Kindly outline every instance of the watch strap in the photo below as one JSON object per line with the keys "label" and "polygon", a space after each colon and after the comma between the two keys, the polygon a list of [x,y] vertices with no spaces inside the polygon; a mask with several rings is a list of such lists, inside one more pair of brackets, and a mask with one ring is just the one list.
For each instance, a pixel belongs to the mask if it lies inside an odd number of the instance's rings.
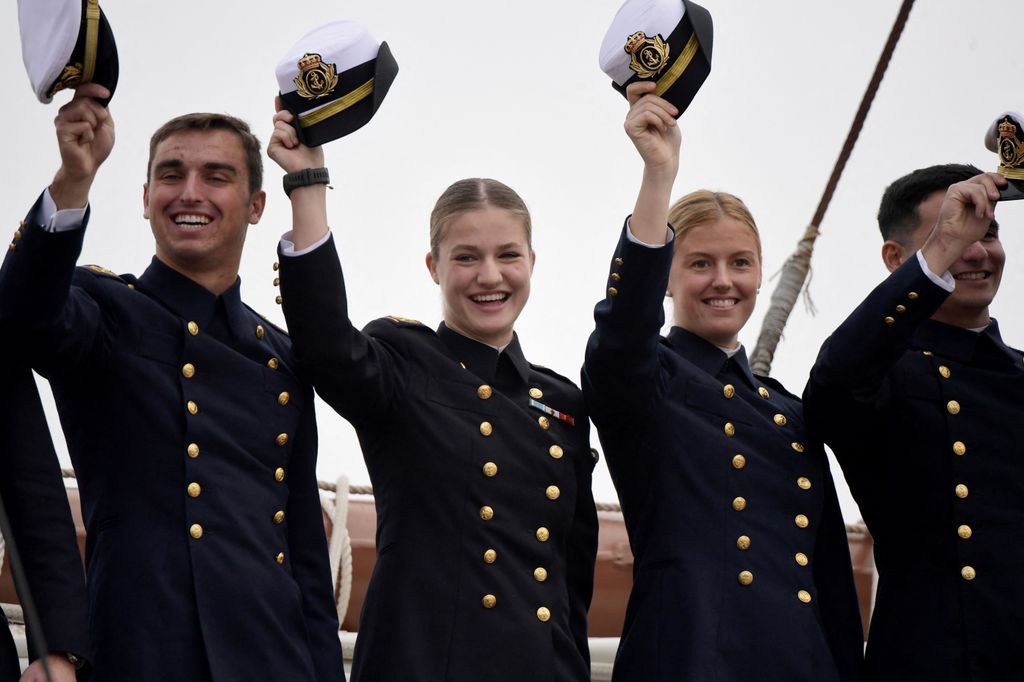
{"label": "watch strap", "polygon": [[283,187],[286,195],[290,197],[291,192],[297,188],[317,184],[330,184],[330,179],[328,169],[324,167],[317,168],[306,168],[299,171],[288,173],[283,177]]}

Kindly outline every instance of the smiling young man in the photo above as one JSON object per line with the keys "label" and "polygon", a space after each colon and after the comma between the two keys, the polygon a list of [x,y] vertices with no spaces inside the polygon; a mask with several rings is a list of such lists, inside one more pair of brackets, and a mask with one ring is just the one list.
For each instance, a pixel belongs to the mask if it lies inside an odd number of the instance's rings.
{"label": "smiling young man", "polygon": [[882,257],[891,273],[826,341],[813,368],[805,394],[806,416],[834,450],[874,540],[879,581],[866,654],[870,680],[999,680],[1020,678],[1019,653],[1024,645],[1024,591],[1019,578],[1024,559],[1019,537],[1024,523],[1024,366],[1021,352],[1006,346],[988,309],[998,290],[1005,257],[994,215],[997,188],[1006,182],[995,173],[983,174],[974,166],[945,165],[920,169],[894,182],[884,193],[878,217],[883,238]]}
{"label": "smiling young man", "polygon": [[100,86],[86,85],[55,119],[61,167],[20,228],[0,272],[0,317],[36,367],[51,382],[80,486],[88,537],[87,572],[97,680],[344,680],[344,673],[315,473],[316,435],[311,389],[295,377],[289,339],[241,302],[238,268],[247,228],[259,220],[264,207],[260,145],[243,121],[221,114],[189,114],[170,121],[153,134],[143,206],[156,241],[156,255],[141,277],[119,276],[98,267],[75,268],[89,215],[89,191],[99,168],[113,147],[114,129],[110,113],[95,100],[110,94]]}

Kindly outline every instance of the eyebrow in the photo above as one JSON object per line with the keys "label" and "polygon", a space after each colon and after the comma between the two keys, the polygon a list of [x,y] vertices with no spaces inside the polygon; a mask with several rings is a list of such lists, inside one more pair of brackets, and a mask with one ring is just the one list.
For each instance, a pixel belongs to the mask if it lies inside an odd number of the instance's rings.
{"label": "eyebrow", "polygon": [[[757,251],[746,249],[728,254],[727,257],[746,256],[755,256]],[[713,254],[697,251],[696,251],[685,254],[687,258],[695,257],[714,258]]]}
{"label": "eyebrow", "polygon": [[[471,244],[456,244],[452,246],[452,251],[463,250],[478,252],[482,250],[479,246]],[[521,249],[522,245],[516,242],[511,242],[509,243],[503,244],[496,247],[496,250]]]}
{"label": "eyebrow", "polygon": [[[223,162],[207,162],[202,165],[203,169],[209,171],[225,171],[234,175],[238,175],[238,170],[234,165]],[[181,159],[170,159],[161,161],[154,166],[154,171],[183,168],[184,164]]]}

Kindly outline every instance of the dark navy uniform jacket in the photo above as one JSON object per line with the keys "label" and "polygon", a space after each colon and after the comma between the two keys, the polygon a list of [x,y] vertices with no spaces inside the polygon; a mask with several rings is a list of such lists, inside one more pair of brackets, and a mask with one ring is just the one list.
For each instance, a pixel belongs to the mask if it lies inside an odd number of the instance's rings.
{"label": "dark navy uniform jacket", "polygon": [[929,280],[914,257],[879,285],[823,345],[805,393],[806,413],[836,454],[874,540],[878,585],[867,650],[867,664],[872,680],[970,680],[980,682],[1024,679],[1019,657],[1024,649],[1024,382],[1021,352],[1004,345],[994,320],[981,334],[929,319],[949,294]]}
{"label": "dark navy uniform jacket", "polygon": [[50,380],[80,486],[87,533],[87,573],[96,676],[98,680],[342,680],[344,674],[315,469],[316,435],[311,389],[294,375],[289,339],[241,303],[238,283],[219,297],[155,259],[139,279],[75,267],[85,229],[46,233],[38,201],[0,273],[0,320],[18,334],[35,367]]}
{"label": "dark navy uniform jacket", "polygon": [[724,352],[690,332],[674,326],[667,339],[659,336],[674,244],[652,249],[629,241],[624,230],[612,261],[607,297],[595,307],[596,328],[589,341],[583,373],[584,397],[599,434],[619,497],[634,556],[634,581],[614,670],[616,681],[698,680],[702,682],[767,680],[820,682],[860,678],[862,634],[844,525],[823,448],[806,431],[800,402],[777,382],[751,373],[742,349],[730,359]]}
{"label": "dark navy uniform jacket", "polygon": [[586,630],[597,541],[597,517],[591,491],[592,457],[581,393],[568,379],[525,361],[517,339],[502,353],[441,326],[438,331],[399,317],[372,321],[361,334],[349,321],[342,272],[332,238],[308,254],[281,258],[281,284],[285,312],[301,369],[310,377],[318,393],[356,428],[373,486],[377,513],[377,559],[363,607],[354,657],[354,681],[560,682],[589,680],[589,650]]}
{"label": "dark navy uniform jacket", "polygon": [[[91,657],[87,626],[87,608],[85,581],[72,518],[57,458],[31,371],[25,366],[6,364],[0,369],[0,382],[5,398],[4,408],[0,412],[0,433],[4,434],[4,443],[0,448],[0,490],[18,547],[26,577],[41,623],[48,650],[75,653],[85,661]],[[5,619],[0,614],[0,682],[15,682],[21,677],[18,656]],[[14,353],[5,348],[2,353],[9,361]],[[21,595],[27,585],[15,584]]]}

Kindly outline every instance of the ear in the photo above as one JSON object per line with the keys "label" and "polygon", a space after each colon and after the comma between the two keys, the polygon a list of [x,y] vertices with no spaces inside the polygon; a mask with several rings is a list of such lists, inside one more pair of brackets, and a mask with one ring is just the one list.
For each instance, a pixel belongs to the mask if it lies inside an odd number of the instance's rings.
{"label": "ear", "polygon": [[425,259],[425,263],[427,268],[430,273],[431,277],[435,284],[439,284],[439,280],[435,263],[431,252],[427,252]]}
{"label": "ear", "polygon": [[250,209],[248,222],[253,225],[257,224],[261,218],[265,208],[266,192],[261,190],[256,192],[251,196],[249,209]]}
{"label": "ear", "polygon": [[148,183],[144,183],[143,188],[143,201],[144,207],[143,216],[147,221],[150,217],[149,213],[148,194]]}
{"label": "ear", "polygon": [[536,258],[536,254],[535,252],[531,247],[530,252],[530,259],[531,273],[535,266]]}
{"label": "ear", "polygon": [[907,256],[905,246],[894,240],[887,240],[882,244],[881,254],[884,263],[889,272],[895,271],[905,260]]}

